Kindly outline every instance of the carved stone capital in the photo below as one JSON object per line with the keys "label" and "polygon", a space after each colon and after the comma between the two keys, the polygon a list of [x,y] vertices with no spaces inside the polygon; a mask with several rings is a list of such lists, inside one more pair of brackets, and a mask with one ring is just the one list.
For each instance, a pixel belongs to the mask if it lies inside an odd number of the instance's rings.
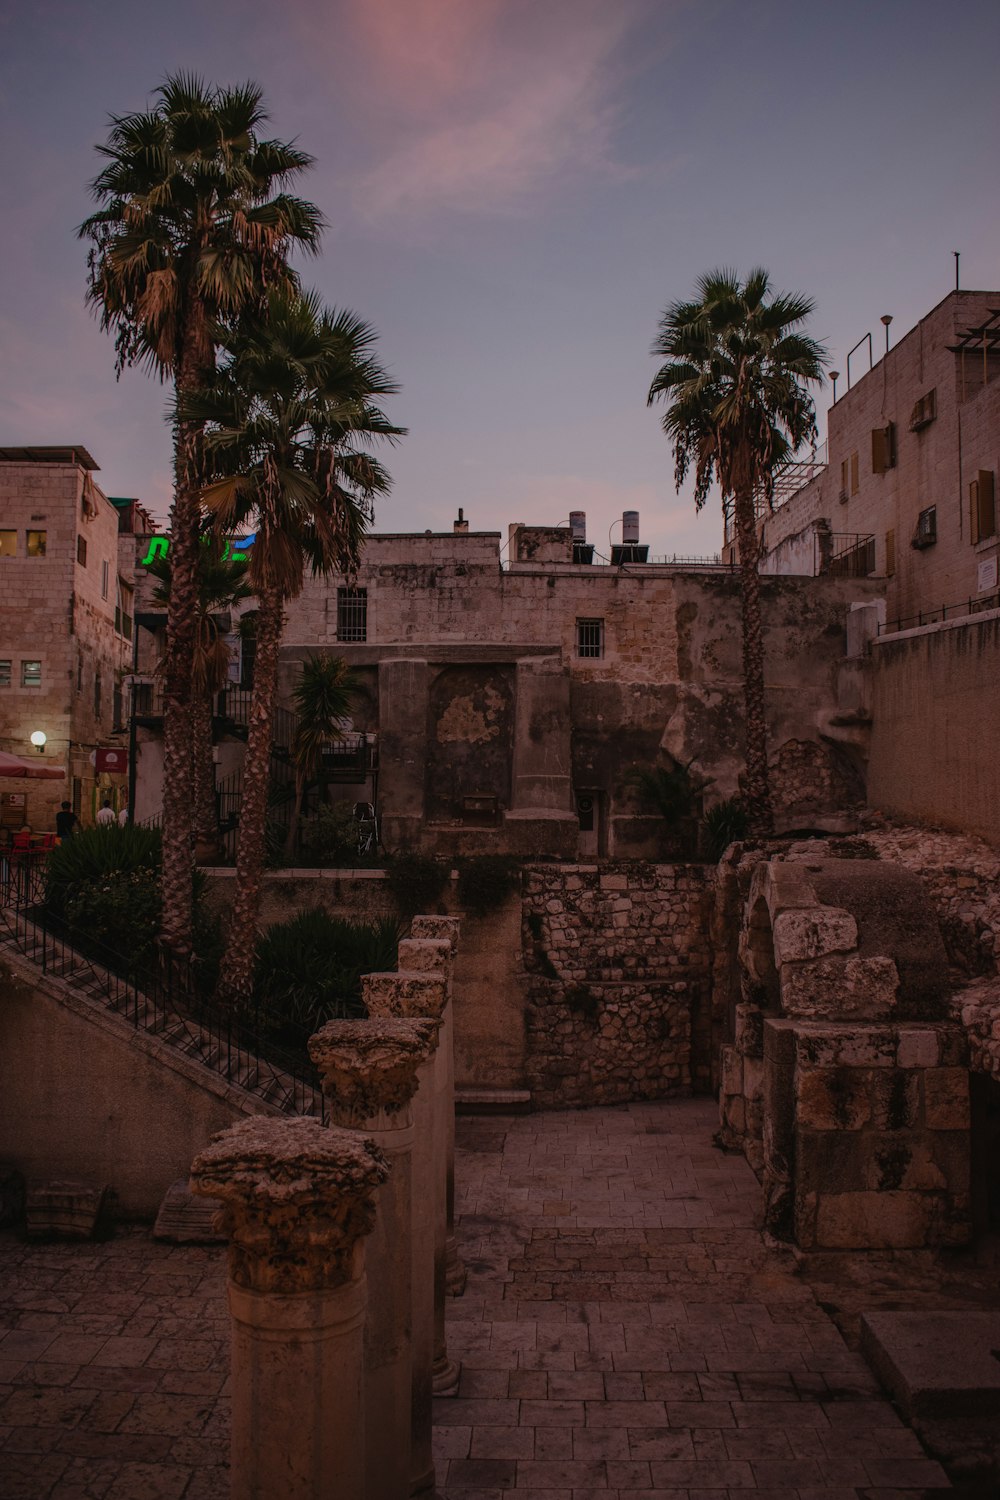
{"label": "carved stone capital", "polygon": [[398,966],[400,972],[442,974],[447,976],[450,970],[453,954],[451,943],[445,938],[411,938],[400,940],[398,947]]}
{"label": "carved stone capital", "polygon": [[417,1087],[417,1069],[430,1055],[436,1043],[440,1022],[430,1017],[407,1019],[390,1016],[375,1016],[367,1020],[331,1020],[309,1039],[309,1052],[322,1077],[323,1088],[340,1114],[363,1122],[381,1113],[392,1115],[406,1109]]}
{"label": "carved stone capital", "polygon": [[354,1131],[324,1127],[316,1120],[260,1118],[244,1121],[215,1136],[191,1165],[191,1191],[223,1200],[222,1224],[230,1239],[229,1266],[233,1283],[260,1292],[292,1293],[331,1289],[353,1280],[359,1242],[374,1226],[373,1192],[388,1178],[389,1164],[379,1148]]}
{"label": "carved stone capital", "polygon": [[411,939],[434,939],[447,940],[450,944],[453,955],[457,950],[461,924],[461,918],[453,916],[428,915],[416,915],[411,921],[410,934]]}
{"label": "carved stone capital", "polygon": [[441,1019],[449,996],[445,976],[392,971],[361,976],[362,994],[369,1016],[428,1017]]}

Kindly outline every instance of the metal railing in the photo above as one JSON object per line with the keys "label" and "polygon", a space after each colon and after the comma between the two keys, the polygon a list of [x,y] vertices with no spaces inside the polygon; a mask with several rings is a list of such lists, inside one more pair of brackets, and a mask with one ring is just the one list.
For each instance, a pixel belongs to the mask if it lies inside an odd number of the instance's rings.
{"label": "metal railing", "polygon": [[825,575],[836,577],[863,578],[871,576],[876,570],[875,535],[823,532],[815,534],[814,543],[816,560],[815,569],[816,576]]}
{"label": "metal railing", "polygon": [[936,608],[922,611],[908,617],[900,617],[879,624],[877,634],[881,636],[933,624],[970,617],[986,611],[1000,609],[1000,591],[995,590],[990,593]]}
{"label": "metal railing", "polygon": [[258,1010],[244,1016],[218,1006],[204,992],[204,980],[197,959],[162,958],[139,964],[95,939],[77,940],[44,907],[44,862],[33,856],[4,853],[0,855],[0,941],[9,944],[46,975],[68,981],[139,1030],[152,1034],[227,1081],[254,1093],[287,1114],[316,1116],[325,1121],[325,1101],[319,1078],[306,1057],[284,1049],[261,1033]]}

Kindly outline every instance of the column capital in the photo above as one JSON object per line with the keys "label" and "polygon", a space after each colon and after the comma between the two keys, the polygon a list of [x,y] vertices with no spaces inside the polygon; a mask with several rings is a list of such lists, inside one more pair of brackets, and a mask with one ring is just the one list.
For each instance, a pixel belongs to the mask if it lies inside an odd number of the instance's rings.
{"label": "column capital", "polygon": [[415,915],[411,921],[410,934],[411,939],[431,939],[448,940],[453,955],[457,950],[462,918],[455,916],[442,916],[430,914]]}
{"label": "column capital", "polygon": [[373,1193],[388,1177],[389,1167],[383,1152],[357,1132],[325,1126],[312,1119],[254,1118],[220,1132],[198,1156],[191,1167],[191,1191],[224,1200],[223,1225],[230,1238],[229,1261],[231,1279],[236,1285],[260,1292],[284,1294],[335,1288],[354,1279],[359,1242],[374,1228]]}
{"label": "column capital", "polygon": [[398,945],[398,964],[400,973],[447,974],[451,966],[454,951],[449,940],[445,938],[417,938],[411,937],[400,941]]}
{"label": "column capital", "polygon": [[417,1071],[436,1045],[440,1022],[429,1016],[409,1018],[378,1014],[366,1020],[336,1020],[328,1022],[308,1040],[309,1053],[321,1076],[324,1091],[341,1113],[362,1122],[380,1114],[395,1115],[405,1110],[417,1088]]}
{"label": "column capital", "polygon": [[365,975],[361,979],[363,1000],[370,1016],[425,1017],[442,1018],[448,999],[448,987],[445,975],[390,971]]}

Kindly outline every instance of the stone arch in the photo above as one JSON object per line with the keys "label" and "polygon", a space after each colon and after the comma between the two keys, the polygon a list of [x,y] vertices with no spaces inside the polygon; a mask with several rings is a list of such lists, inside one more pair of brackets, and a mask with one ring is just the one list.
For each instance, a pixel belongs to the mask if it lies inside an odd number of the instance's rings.
{"label": "stone arch", "polygon": [[454,822],[462,819],[463,798],[485,794],[495,796],[500,812],[510,806],[514,724],[514,666],[501,664],[443,667],[431,684],[428,703],[426,814],[429,822]]}
{"label": "stone arch", "polygon": [[863,804],[865,796],[864,780],[857,768],[835,745],[810,739],[792,739],[784,742],[771,757],[769,763],[772,797],[777,818],[783,827],[800,828],[823,826],[824,819],[856,808]]}

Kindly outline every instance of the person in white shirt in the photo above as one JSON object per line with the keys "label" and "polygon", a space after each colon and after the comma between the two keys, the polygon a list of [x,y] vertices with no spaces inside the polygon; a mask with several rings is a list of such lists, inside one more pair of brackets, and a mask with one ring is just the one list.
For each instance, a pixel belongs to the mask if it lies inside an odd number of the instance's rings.
{"label": "person in white shirt", "polygon": [[129,812],[128,803],[118,812],[117,820],[119,827],[124,828],[128,825]]}
{"label": "person in white shirt", "polygon": [[97,812],[96,819],[98,825],[113,825],[115,822],[115,814],[109,799],[106,798],[102,806]]}

